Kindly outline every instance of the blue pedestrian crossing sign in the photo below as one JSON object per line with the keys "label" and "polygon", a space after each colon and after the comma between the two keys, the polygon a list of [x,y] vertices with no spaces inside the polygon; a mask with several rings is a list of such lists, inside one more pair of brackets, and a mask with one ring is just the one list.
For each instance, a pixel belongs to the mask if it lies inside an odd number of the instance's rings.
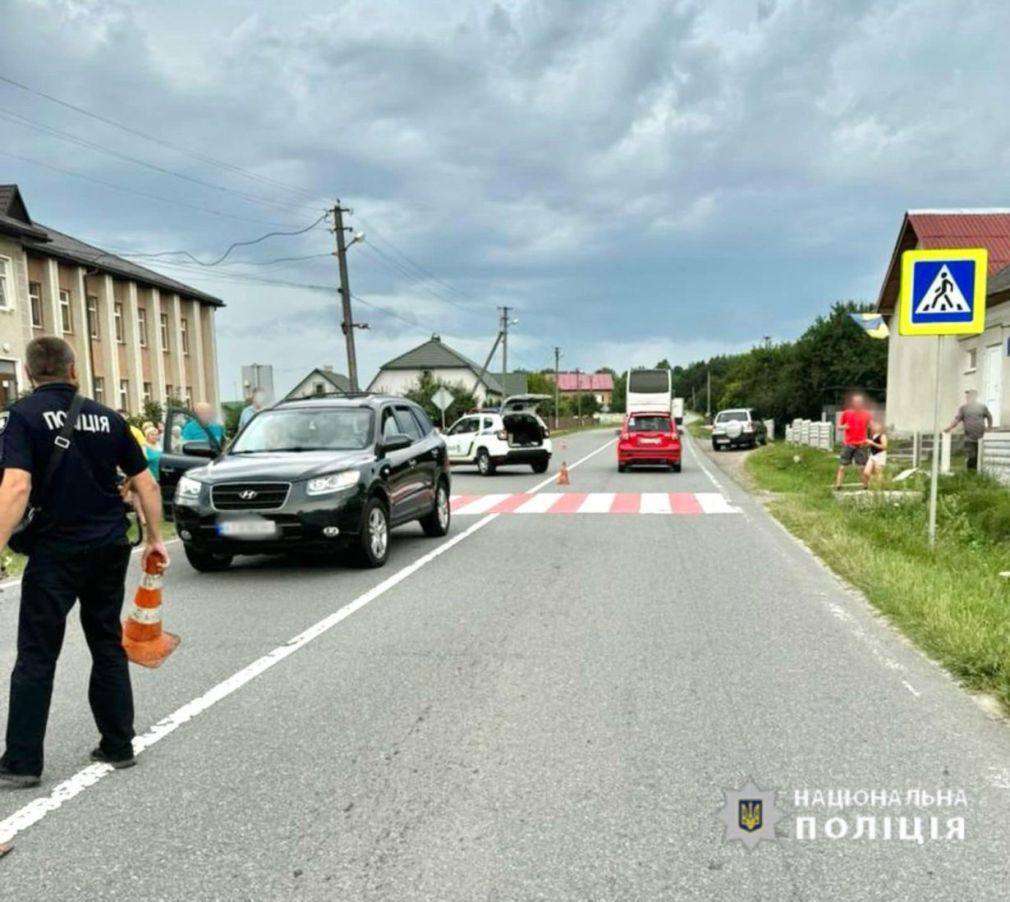
{"label": "blue pedestrian crossing sign", "polygon": [[902,256],[899,320],[899,332],[903,335],[945,335],[978,334],[985,330],[985,299],[987,276],[987,249],[951,249],[906,251]]}

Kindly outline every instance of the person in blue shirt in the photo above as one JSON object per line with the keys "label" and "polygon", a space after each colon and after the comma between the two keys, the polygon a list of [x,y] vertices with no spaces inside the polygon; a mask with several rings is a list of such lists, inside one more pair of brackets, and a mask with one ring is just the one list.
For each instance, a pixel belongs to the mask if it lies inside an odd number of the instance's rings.
{"label": "person in blue shirt", "polygon": [[219,446],[224,446],[224,427],[214,419],[212,406],[207,402],[200,402],[195,405],[193,411],[196,418],[188,420],[183,428],[181,437],[183,442],[206,442],[208,433],[215,439]]}
{"label": "person in blue shirt", "polygon": [[260,411],[266,406],[266,398],[265,394],[261,389],[257,389],[252,393],[251,403],[242,409],[239,419],[239,429],[244,428],[247,423]]}

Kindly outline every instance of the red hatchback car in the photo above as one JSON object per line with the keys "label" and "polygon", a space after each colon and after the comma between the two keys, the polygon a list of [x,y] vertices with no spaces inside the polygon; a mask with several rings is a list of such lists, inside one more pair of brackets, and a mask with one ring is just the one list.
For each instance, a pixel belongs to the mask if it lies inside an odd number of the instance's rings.
{"label": "red hatchback car", "polygon": [[663,413],[636,412],[626,414],[617,447],[618,470],[623,473],[629,465],[640,464],[667,465],[675,472],[681,472],[682,447],[678,427],[671,415]]}

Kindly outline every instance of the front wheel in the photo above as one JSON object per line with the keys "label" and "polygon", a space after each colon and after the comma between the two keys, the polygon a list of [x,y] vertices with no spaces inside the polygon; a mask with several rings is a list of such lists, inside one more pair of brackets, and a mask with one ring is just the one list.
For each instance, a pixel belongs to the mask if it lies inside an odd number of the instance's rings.
{"label": "front wheel", "polygon": [[206,573],[221,572],[229,568],[234,557],[230,555],[216,555],[200,551],[185,544],[184,552],[188,562],[198,572]]}
{"label": "front wheel", "polygon": [[476,459],[478,472],[483,476],[490,476],[495,473],[496,467],[489,454],[486,448],[480,448]]}
{"label": "front wheel", "polygon": [[712,444],[712,448],[714,452],[719,452],[720,448],[721,447],[719,443],[713,440]]}
{"label": "front wheel", "polygon": [[675,462],[670,465],[672,472],[676,473],[680,473],[682,470],[682,466],[681,462]]}
{"label": "front wheel", "polygon": [[546,473],[549,465],[549,461],[545,459],[545,460],[535,462],[531,464],[532,471],[538,474]]}
{"label": "front wheel", "polygon": [[421,519],[420,523],[425,534],[430,537],[444,537],[449,531],[451,514],[449,494],[444,481],[440,481],[436,489],[433,509],[430,513]]}
{"label": "front wheel", "polygon": [[362,514],[361,528],[358,538],[354,556],[359,565],[370,568],[382,567],[387,562],[390,530],[386,508],[378,498],[372,497],[366,501]]}

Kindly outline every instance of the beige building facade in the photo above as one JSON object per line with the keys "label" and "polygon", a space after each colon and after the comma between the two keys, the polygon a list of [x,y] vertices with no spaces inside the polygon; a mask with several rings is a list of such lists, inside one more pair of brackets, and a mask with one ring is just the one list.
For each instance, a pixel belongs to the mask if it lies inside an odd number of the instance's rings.
{"label": "beige building facade", "polygon": [[25,347],[34,336],[61,335],[75,349],[82,392],[111,407],[139,414],[146,400],[165,404],[171,397],[190,404],[206,400],[217,408],[219,400],[215,315],[223,301],[32,221],[16,186],[0,184],[0,406],[5,407],[30,386],[23,365]]}
{"label": "beige building facade", "polygon": [[[992,412],[997,429],[1010,427],[1010,210],[919,210],[906,212],[878,300],[877,310],[887,318],[890,329],[887,384],[886,414],[889,430],[902,433],[932,430],[937,352],[939,346],[941,384],[940,389],[941,420],[945,425],[954,415],[967,390],[975,390]],[[978,335],[930,337],[900,335],[898,326],[901,256],[906,250],[984,248],[988,251],[987,308],[984,333]]]}

